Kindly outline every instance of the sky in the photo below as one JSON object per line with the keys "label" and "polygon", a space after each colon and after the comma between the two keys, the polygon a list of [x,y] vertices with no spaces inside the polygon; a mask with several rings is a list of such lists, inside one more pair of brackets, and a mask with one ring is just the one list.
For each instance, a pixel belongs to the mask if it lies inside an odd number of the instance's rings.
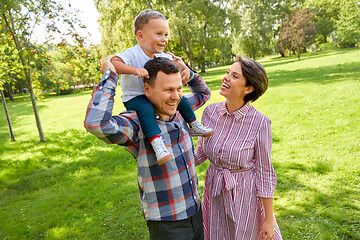
{"label": "sky", "polygon": [[[65,7],[70,1],[72,8],[79,9],[79,13],[77,14],[77,18],[81,20],[81,22],[87,27],[84,32],[90,32],[89,40],[94,44],[99,44],[101,41],[101,35],[99,29],[99,25],[97,21],[100,15],[97,11],[94,4],[93,0],[59,0]],[[40,26],[35,29],[33,38],[36,42],[40,43],[45,41],[44,33],[45,34],[44,26]],[[55,40],[56,43],[60,41]],[[81,32],[78,33],[82,36]]]}
{"label": "sky", "polygon": [[99,25],[97,21],[100,15],[97,11],[95,7],[94,2],[93,0],[70,0],[71,5],[75,8],[79,10],[80,10],[78,17],[82,22],[84,24],[87,26],[87,30],[91,35],[90,39],[92,43],[97,44],[101,42],[101,35],[99,31]]}

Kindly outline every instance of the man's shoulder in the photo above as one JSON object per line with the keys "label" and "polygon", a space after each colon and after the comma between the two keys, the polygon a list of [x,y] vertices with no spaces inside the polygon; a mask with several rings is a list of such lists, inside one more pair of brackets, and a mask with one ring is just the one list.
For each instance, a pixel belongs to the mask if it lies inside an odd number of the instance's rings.
{"label": "man's shoulder", "polygon": [[139,121],[139,119],[138,119],[136,111],[132,110],[126,110],[122,112],[120,112],[119,116],[124,117],[136,123],[140,122]]}

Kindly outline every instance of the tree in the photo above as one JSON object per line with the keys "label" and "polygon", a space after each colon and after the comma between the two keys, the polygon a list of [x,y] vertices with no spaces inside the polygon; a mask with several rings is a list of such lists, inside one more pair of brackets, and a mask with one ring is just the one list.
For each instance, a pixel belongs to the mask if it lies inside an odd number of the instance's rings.
{"label": "tree", "polygon": [[[54,1],[48,0],[42,0],[38,1],[32,0],[24,0],[20,1],[10,0],[2,0],[1,8],[1,22],[3,27],[1,33],[9,36],[9,42],[1,42],[2,48],[7,44],[8,49],[4,51],[13,52],[12,58],[15,59],[15,67],[18,66],[20,68],[13,70],[18,74],[25,79],[29,93],[41,142],[45,141],[40,119],[36,103],[36,93],[41,96],[41,86],[38,79],[40,75],[36,70],[34,66],[38,59],[46,57],[42,48],[34,44],[31,39],[34,27],[44,22],[49,33],[52,32],[62,34],[62,32],[57,26],[62,19],[62,23],[68,24],[69,27],[66,33],[63,34],[72,36],[78,43],[84,40],[76,32],[75,25],[79,25],[79,21],[71,16],[62,6]],[[50,39],[53,36],[49,35]]]}
{"label": "tree", "polygon": [[360,37],[360,2],[356,0],[349,0],[347,1],[343,1],[343,5],[342,3],[339,14],[339,19],[337,22],[337,32],[343,45],[350,44],[355,44],[358,49],[358,44]]}
{"label": "tree", "polygon": [[16,140],[15,139],[13,131],[11,122],[7,107],[5,97],[3,91],[0,86],[0,91],[1,99],[4,109],[6,117],[8,124],[10,136],[10,138],[12,142]]}
{"label": "tree", "polygon": [[306,0],[302,6],[303,9],[313,9],[314,14],[314,18],[316,23],[317,41],[321,43],[323,42],[327,42],[327,39],[331,32],[335,31],[335,24],[338,19],[341,2],[337,0],[317,0],[315,1],[311,0]]}
{"label": "tree", "polygon": [[300,60],[300,49],[311,45],[315,41],[316,28],[315,24],[313,20],[314,15],[313,13],[309,13],[305,10],[301,11],[301,12],[297,11],[289,18],[284,22],[283,21],[282,27],[280,33],[280,37],[279,42],[284,44],[285,46],[288,45],[287,42],[290,43],[290,50],[297,50],[298,60]]}
{"label": "tree", "polygon": [[321,35],[322,39],[322,42],[327,42],[327,38],[330,34],[330,33],[334,31],[335,27],[334,28],[334,23],[332,20],[325,18],[320,17],[316,22],[316,29],[317,33]]}
{"label": "tree", "polygon": [[[170,40],[168,46],[168,50],[172,51],[177,55],[187,60],[192,67],[209,60],[209,52],[221,52],[226,49],[220,44],[230,45],[228,38],[229,17],[227,7],[227,1],[223,0],[212,1],[208,0],[194,0],[144,1],[117,0],[109,1],[95,0],[98,11],[102,14],[99,21],[102,32],[102,46],[105,54],[112,54],[123,51],[127,48],[136,44],[136,39],[132,29],[132,25],[135,18],[140,11],[149,8],[156,10],[164,14],[169,21],[170,29]],[[230,54],[222,54],[229,56]],[[218,51],[211,51],[216,49]]]}
{"label": "tree", "polygon": [[271,37],[271,28],[272,26],[271,21],[266,20],[268,16],[264,14],[260,14],[260,12],[257,5],[251,6],[250,5],[245,7],[243,11],[242,23],[242,27],[238,34],[233,35],[233,49],[232,47],[234,53],[240,55],[244,54],[248,56],[253,59],[256,59],[265,49],[266,44]]}
{"label": "tree", "polygon": [[241,27],[233,30],[232,33],[232,40],[233,52],[237,54],[244,54],[254,59],[260,56],[271,53],[274,46],[275,37],[279,26],[285,16],[291,12],[291,9],[299,5],[301,1],[296,1],[284,0],[280,1],[276,0],[244,0],[242,1],[234,1],[231,7],[233,9],[238,9],[238,14],[241,18]]}
{"label": "tree", "polygon": [[49,57],[51,60],[51,64],[47,66],[47,71],[51,73],[54,83],[57,94],[61,94],[70,93],[71,90],[70,87],[75,87],[79,85],[88,85],[97,81],[101,76],[99,69],[102,55],[100,54],[97,46],[90,44],[89,48],[82,45],[75,46],[71,45],[61,44],[55,47],[53,51],[49,53]]}

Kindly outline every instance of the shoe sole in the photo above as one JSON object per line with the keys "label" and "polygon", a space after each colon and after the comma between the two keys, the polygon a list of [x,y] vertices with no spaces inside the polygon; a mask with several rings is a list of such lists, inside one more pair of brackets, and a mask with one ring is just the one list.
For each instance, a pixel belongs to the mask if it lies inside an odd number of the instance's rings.
{"label": "shoe sole", "polygon": [[159,165],[162,165],[170,160],[174,158],[172,154],[171,153],[162,158],[157,161]]}
{"label": "shoe sole", "polygon": [[204,134],[196,133],[191,133],[189,134],[193,137],[197,136],[208,137],[212,136],[214,133],[214,131],[209,132]]}

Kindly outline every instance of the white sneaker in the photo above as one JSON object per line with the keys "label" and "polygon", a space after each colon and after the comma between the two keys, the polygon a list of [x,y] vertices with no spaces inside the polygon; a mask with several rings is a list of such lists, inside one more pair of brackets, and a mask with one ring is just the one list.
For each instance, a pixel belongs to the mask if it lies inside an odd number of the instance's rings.
{"label": "white sneaker", "polygon": [[167,150],[167,149],[163,141],[162,137],[157,137],[159,138],[155,138],[151,143],[152,146],[155,152],[158,164],[161,165],[174,158],[173,154]]}
{"label": "white sneaker", "polygon": [[189,124],[190,128],[190,132],[191,136],[199,136],[208,137],[213,135],[214,133],[214,131],[210,128],[208,128],[203,125],[197,120],[196,120]]}

